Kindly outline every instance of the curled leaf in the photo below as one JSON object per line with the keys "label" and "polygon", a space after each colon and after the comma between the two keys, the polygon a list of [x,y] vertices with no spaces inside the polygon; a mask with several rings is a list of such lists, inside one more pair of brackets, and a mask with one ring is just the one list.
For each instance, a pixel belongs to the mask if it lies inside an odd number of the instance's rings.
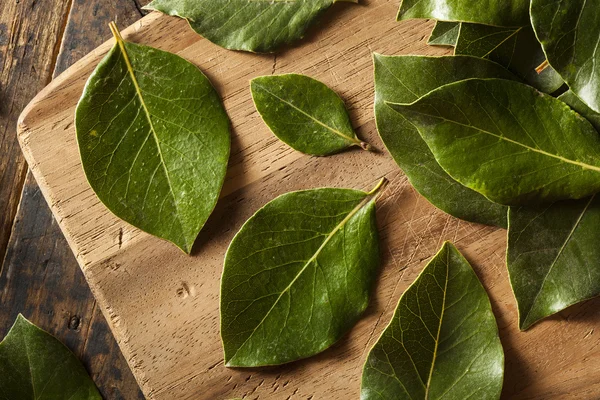
{"label": "curled leaf", "polygon": [[521,83],[499,79],[470,79],[446,85],[427,94],[414,103],[408,105],[390,104],[393,108],[415,124],[439,163],[456,180],[496,202],[507,205],[519,205],[544,202],[548,203],[563,199],[577,199],[589,196],[600,190],[600,137],[589,122],[568,108],[563,102]]}
{"label": "curled leaf", "polygon": [[537,37],[541,43],[549,63],[562,77],[572,91],[594,111],[600,112],[600,69],[598,65],[600,54],[600,0],[567,0],[563,1],[549,0],[531,0],[531,20]]}
{"label": "curled leaf", "polygon": [[496,77],[514,80],[514,76],[498,64],[483,59],[467,56],[434,57],[416,56],[386,56],[374,54],[375,82],[375,114],[378,131],[386,147],[417,191],[437,207],[454,216],[466,220],[506,228],[507,207],[492,202],[477,192],[462,185],[447,174],[438,163],[430,149],[421,137],[416,127],[400,114],[387,106],[384,102],[411,103],[432,90],[451,82],[473,77]]}

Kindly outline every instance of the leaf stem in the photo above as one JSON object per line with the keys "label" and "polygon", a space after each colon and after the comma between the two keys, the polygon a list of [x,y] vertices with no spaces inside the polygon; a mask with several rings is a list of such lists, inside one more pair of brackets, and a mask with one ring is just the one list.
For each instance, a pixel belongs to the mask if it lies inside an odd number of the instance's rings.
{"label": "leaf stem", "polygon": [[371,191],[367,193],[370,196],[377,198],[381,195],[387,187],[389,183],[389,180],[385,177],[383,177]]}
{"label": "leaf stem", "polygon": [[550,66],[548,61],[547,58],[544,62],[537,67],[536,68],[535,70],[537,74],[540,74],[546,69]]}
{"label": "leaf stem", "polygon": [[112,21],[109,23],[109,27],[114,37],[117,42],[122,42],[123,40],[123,39],[114,21]]}

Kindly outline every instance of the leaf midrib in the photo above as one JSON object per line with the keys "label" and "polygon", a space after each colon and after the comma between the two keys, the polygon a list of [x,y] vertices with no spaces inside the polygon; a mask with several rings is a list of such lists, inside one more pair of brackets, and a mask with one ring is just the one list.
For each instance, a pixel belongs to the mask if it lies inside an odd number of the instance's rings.
{"label": "leaf midrib", "polygon": [[143,110],[150,127],[151,132],[157,148],[160,160],[169,186],[169,190],[173,199],[173,203],[177,212],[175,218],[178,222],[181,228],[182,234],[186,242],[188,239],[182,222],[179,216],[179,209],[177,199],[174,192],[172,182],[163,155],[159,140],[152,121],[151,114],[146,104],[142,95],[142,91],[135,75],[134,70],[125,47],[124,41],[116,28],[113,31],[114,36],[124,60],[129,74],[136,91],[136,93],[139,99]]}
{"label": "leaf midrib", "polygon": [[441,329],[445,310],[445,306],[447,294],[447,287],[449,278],[450,258],[451,254],[449,249],[447,253],[445,265],[446,267],[446,278],[444,284],[442,305],[440,318],[439,320],[438,331],[436,337],[434,350],[432,363],[428,379],[426,386],[425,399],[428,400],[429,398],[429,390],[431,386],[431,382],[435,365],[435,362],[437,358],[437,353],[439,345],[440,339]]}
{"label": "leaf midrib", "polygon": [[238,347],[225,366],[230,366],[231,361],[235,358],[237,354],[253,336],[258,329],[264,322],[277,305],[284,294],[288,292],[294,284],[306,270],[312,262],[316,260],[320,253],[327,245],[336,233],[342,229],[349,220],[372,200],[377,196],[377,193],[366,193],[364,199],[347,214],[344,218],[327,236],[321,245],[311,257],[304,265],[301,270],[297,273],[287,287],[284,288],[265,315],[248,336],[244,342]]}
{"label": "leaf midrib", "polygon": [[330,126],[319,120],[295,105],[288,101],[280,97],[263,86],[258,83],[254,82],[255,85],[263,90],[280,101],[294,109],[307,117],[319,125],[325,128],[344,139],[350,141],[354,145],[359,145],[359,147],[361,143],[359,139],[353,138]]}
{"label": "leaf midrib", "polygon": [[[486,53],[481,56],[476,56],[482,58],[487,58],[490,54],[498,49],[511,38],[517,34],[521,31],[523,27],[519,27],[519,28],[512,30],[512,32],[509,28],[510,34],[503,39],[495,45]],[[477,39],[469,43],[466,47],[471,46],[471,44],[489,37],[506,32],[506,31],[502,32],[498,32],[491,34],[485,36]],[[455,49],[455,54],[458,47],[458,45]],[[513,52],[514,55],[514,49]]]}
{"label": "leaf midrib", "polygon": [[544,288],[545,284],[553,269],[556,264],[564,251],[566,247],[571,240],[586,213],[594,199],[596,195],[593,195],[587,203],[572,228],[562,245],[543,279],[527,313],[523,319],[524,324],[525,326],[532,311],[535,307],[538,299]]}
{"label": "leaf midrib", "polygon": [[[554,154],[548,152],[543,150],[528,146],[515,140],[508,138],[505,136],[496,134],[481,128],[465,124],[439,116],[429,114],[413,110],[409,111],[417,114],[439,119],[445,121],[461,126],[479,131],[480,132],[497,138],[522,147],[526,149],[558,160],[566,163],[579,166],[585,169],[591,170],[596,172],[600,172],[600,167],[594,166],[589,164],[576,161]],[[399,104],[389,103],[394,105],[405,106],[404,104]]]}

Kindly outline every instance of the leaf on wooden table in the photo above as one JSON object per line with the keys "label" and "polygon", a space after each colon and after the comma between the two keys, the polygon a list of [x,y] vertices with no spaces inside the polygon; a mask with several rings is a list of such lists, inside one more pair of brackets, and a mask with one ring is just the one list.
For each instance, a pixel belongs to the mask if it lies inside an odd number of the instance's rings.
{"label": "leaf on wooden table", "polygon": [[251,81],[251,90],[254,103],[263,120],[277,137],[294,149],[303,153],[318,156],[323,156],[335,153],[352,146],[358,146],[366,150],[370,148],[368,144],[358,139],[353,129],[351,121],[343,101],[334,91],[324,84],[307,76],[295,74],[264,76],[256,78]]}
{"label": "leaf on wooden table", "polygon": [[600,137],[591,124],[567,106],[563,102],[522,83],[500,79],[469,79],[446,85],[433,91],[411,104],[390,104],[393,108],[415,124],[440,165],[456,180],[496,202],[508,205],[521,205],[587,197],[600,190]]}
{"label": "leaf on wooden table", "polygon": [[399,113],[387,106],[384,102],[411,103],[432,90],[449,83],[473,77],[494,77],[510,79],[514,76],[498,64],[479,58],[464,56],[433,57],[417,56],[386,56],[374,54],[375,83],[375,114],[378,131],[384,143],[396,162],[405,173],[416,190],[430,201],[435,206],[456,217],[470,221],[506,228],[508,208],[490,201],[482,195],[462,185],[449,176],[440,166],[415,127]]}
{"label": "leaf on wooden table", "polygon": [[123,41],[113,26],[117,42],[90,77],[76,111],[75,121],[78,141],[83,167],[89,182],[101,201],[118,217],[147,232],[170,241],[189,254],[198,234],[216,205],[226,172],[230,148],[229,121],[218,95],[210,82],[197,67],[177,55],[152,48]]}
{"label": "leaf on wooden table", "polygon": [[59,341],[51,335],[35,326],[19,314],[11,330],[0,344],[0,398],[10,400],[58,400],[62,399],[77,400],[102,400],[101,396],[87,372],[75,355]]}
{"label": "leaf on wooden table", "polygon": [[436,21],[436,23],[427,42],[428,45],[451,46],[455,46],[458,36],[460,28],[460,23],[456,22]]}
{"label": "leaf on wooden table", "polygon": [[562,77],[572,91],[594,111],[600,112],[600,69],[598,65],[600,61],[600,0],[531,0],[531,20],[537,37],[541,43],[549,63]]}
{"label": "leaf on wooden table", "polygon": [[250,367],[282,364],[314,355],[330,347],[354,325],[368,304],[370,289],[376,277],[379,265],[379,248],[374,203],[385,185],[384,180],[369,193],[356,190],[327,188],[302,191],[285,194],[268,203],[247,221],[232,241],[225,258],[221,290],[221,332],[224,348],[226,365],[230,367]]}
{"label": "leaf on wooden table", "polygon": [[432,259],[412,285],[403,294],[390,323],[368,355],[363,371],[361,393],[361,400],[472,399],[485,400],[498,399],[502,388],[504,368],[504,356],[498,333],[498,329],[487,294],[470,265],[452,244],[446,242],[439,253]]}
{"label": "leaf on wooden table", "polygon": [[558,73],[550,67],[539,73],[536,71],[536,67],[543,63],[546,57],[530,26],[514,28],[498,27],[486,25],[462,23],[459,35],[456,41],[455,55],[468,55],[485,58],[498,63],[511,71],[531,85],[546,93],[553,93],[563,86],[564,82]]}
{"label": "leaf on wooden table", "polygon": [[185,18],[196,32],[217,45],[228,49],[255,52],[271,52],[283,45],[291,43],[302,38],[310,25],[323,13],[336,2],[357,2],[357,0],[312,0],[311,2],[295,0],[154,0],[143,9],[160,11],[166,14]]}
{"label": "leaf on wooden table", "polygon": [[509,212],[509,224],[507,262],[511,285],[517,301],[519,313],[519,326],[523,331],[542,319],[581,301],[600,295],[600,247],[597,242],[600,235],[600,195],[595,195],[587,199],[562,201],[546,207],[534,208],[511,208]]}
{"label": "leaf on wooden table", "polygon": [[557,97],[571,107],[572,109],[580,114],[588,120],[594,126],[596,130],[600,132],[600,113],[593,110],[576,95],[570,90]]}
{"label": "leaf on wooden table", "polygon": [[493,0],[489,1],[473,0],[402,0],[399,11],[397,16],[397,20],[402,20],[418,18],[433,19],[451,22],[467,22],[498,26],[507,26],[512,27],[525,26],[529,24],[529,4],[530,0]]}

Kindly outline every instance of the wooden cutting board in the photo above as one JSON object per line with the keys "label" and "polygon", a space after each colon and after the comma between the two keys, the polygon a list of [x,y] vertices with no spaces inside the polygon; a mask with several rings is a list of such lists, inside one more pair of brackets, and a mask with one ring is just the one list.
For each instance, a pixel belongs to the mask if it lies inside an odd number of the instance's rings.
{"label": "wooden cutting board", "polygon": [[[372,54],[449,54],[449,50],[425,46],[432,23],[424,21],[395,22],[396,1],[364,0],[359,4],[336,4],[300,44],[275,55],[256,55],[224,50],[195,34],[183,20],[157,14],[149,15],[123,32],[126,39],[177,53],[201,67],[219,91],[232,121],[232,151],[228,176],[219,205],[201,233],[190,257],[165,241],[150,236],[117,219],[98,200],[85,179],[80,163],[73,124],[74,110],[88,76],[113,43],[109,41],[80,61],[45,88],[24,111],[19,123],[19,139],[30,166],[87,279],[130,366],[148,399],[344,399],[358,399],[362,362],[389,320],[401,294],[445,240],[452,240],[469,259],[490,293],[506,355],[505,399],[600,399],[600,320],[600,300],[587,301],[541,323],[525,333],[518,332],[516,307],[505,269],[506,231],[460,221],[434,208],[414,190],[384,148],[376,132],[372,108],[373,96]],[[325,186],[370,189],[381,176],[387,176],[392,184],[378,204],[378,219],[382,242],[382,266],[374,297],[363,319],[334,347],[315,357],[281,367],[260,369],[225,369],[219,333],[219,285],[223,256],[232,237],[246,219],[267,202],[287,191]],[[372,153],[356,150],[325,158],[310,157],[291,150],[273,136],[253,108],[248,81],[255,76],[291,72],[307,74],[328,84],[345,98],[358,133],[381,151]]]}

